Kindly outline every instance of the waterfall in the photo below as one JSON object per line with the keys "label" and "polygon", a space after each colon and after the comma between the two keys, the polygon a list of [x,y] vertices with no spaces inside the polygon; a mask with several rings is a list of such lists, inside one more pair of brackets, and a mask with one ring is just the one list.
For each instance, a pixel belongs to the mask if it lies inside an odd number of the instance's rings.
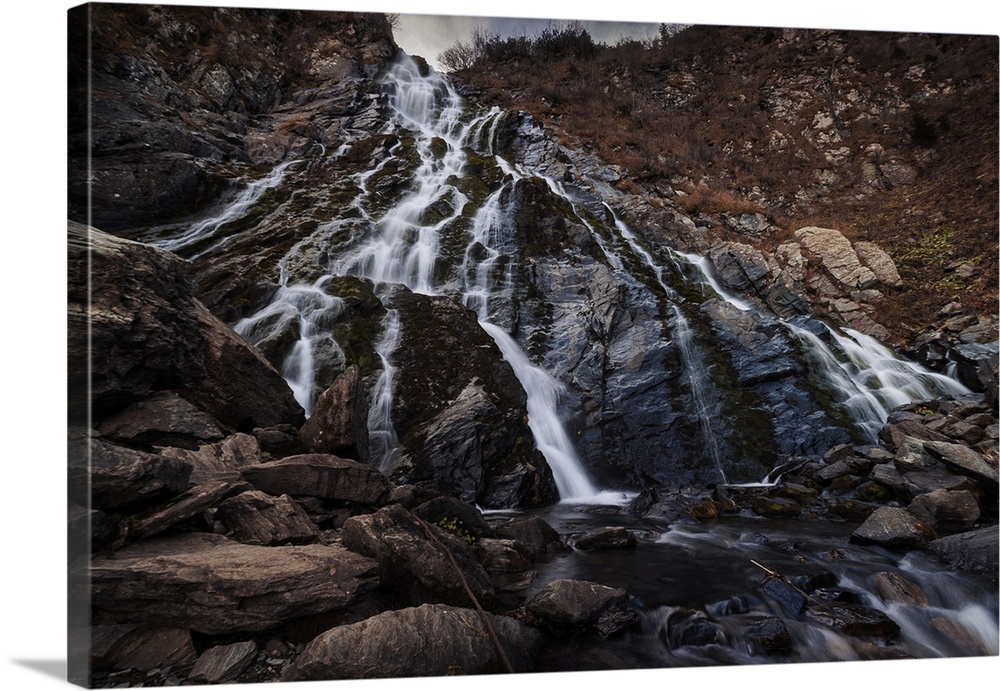
{"label": "waterfall", "polygon": [[288,168],[299,161],[294,160],[279,164],[265,177],[253,181],[229,204],[216,214],[198,222],[176,237],[154,240],[151,244],[170,251],[176,251],[215,237],[223,226],[242,217],[252,208],[265,192],[279,185],[282,181]]}
{"label": "waterfall", "polygon": [[[902,359],[874,338],[849,328],[836,330],[820,322],[815,322],[832,345],[816,334],[790,321],[778,319],[778,323],[802,346],[804,357],[809,361],[810,371],[834,396],[835,402],[867,441],[874,442],[893,408],[911,402],[970,393],[967,388],[951,377],[931,372],[915,363]],[[707,258],[693,254],[671,251],[674,255],[693,267],[701,277],[698,282],[741,311],[750,311],[754,309],[749,303],[728,293],[713,276]]]}
{"label": "waterfall", "polygon": [[[465,147],[485,138],[485,146],[490,149],[502,111],[496,108],[465,121],[461,100],[445,77],[433,72],[424,77],[414,62],[404,57],[390,71],[387,78],[394,127],[413,133],[419,162],[413,177],[415,188],[371,224],[371,231],[361,243],[346,252],[335,264],[334,273],[352,274],[372,280],[383,295],[392,285],[403,285],[415,292],[433,295],[441,291],[433,274],[440,251],[440,233],[460,219],[470,200],[449,181],[462,175],[466,160]],[[476,212],[462,268],[466,282],[463,303],[475,310],[484,330],[494,339],[527,394],[528,421],[538,447],[552,469],[561,498],[590,498],[597,494],[586,475],[558,413],[559,383],[529,361],[513,337],[487,319],[493,293],[491,272],[501,258],[499,231],[503,226],[499,221],[505,186],[492,193]],[[391,466],[398,442],[390,421],[395,369],[392,358],[401,326],[397,312],[389,310],[383,339],[376,349],[384,367],[375,388],[369,421],[372,457],[382,459],[383,468]],[[471,255],[476,244],[484,248],[486,257],[476,262]],[[428,209],[437,209],[441,218],[427,218]]]}
{"label": "waterfall", "polygon": [[705,449],[721,475],[723,483],[728,483],[723,464],[717,436],[714,431],[712,421],[719,413],[718,406],[709,406],[709,393],[714,391],[708,376],[708,372],[700,353],[694,346],[693,334],[688,321],[678,306],[673,304],[675,320],[675,337],[688,378],[692,396],[695,406],[695,414],[698,419],[702,438]]}
{"label": "waterfall", "polygon": [[392,407],[394,388],[394,383],[397,367],[391,363],[389,357],[398,344],[400,332],[400,320],[397,310],[389,310],[384,326],[383,336],[376,348],[376,352],[380,359],[382,369],[374,388],[367,421],[370,458],[377,459],[381,470],[386,472],[392,469],[399,451],[399,443],[392,421]]}
{"label": "waterfall", "polygon": [[[541,368],[532,364],[514,338],[500,327],[489,321],[489,310],[492,294],[490,275],[501,256],[500,248],[508,242],[502,233],[506,227],[501,202],[506,184],[489,197],[475,216],[463,267],[465,281],[463,304],[475,311],[480,325],[493,339],[524,389],[527,397],[528,422],[537,446],[552,470],[561,500],[586,500],[598,497],[598,493],[586,473],[558,412],[562,385]],[[475,246],[483,247],[483,258],[478,261],[472,260],[472,253]],[[502,290],[510,294],[510,276],[508,272]]]}
{"label": "waterfall", "polygon": [[960,395],[970,393],[968,389],[952,378],[931,372],[916,364],[902,359],[874,338],[847,327],[841,333],[827,326],[822,326],[831,342],[832,346],[815,334],[792,323],[786,323],[787,328],[805,345],[806,356],[815,366],[815,373],[834,394],[837,402],[868,440],[873,442],[892,409],[900,405],[950,395]]}

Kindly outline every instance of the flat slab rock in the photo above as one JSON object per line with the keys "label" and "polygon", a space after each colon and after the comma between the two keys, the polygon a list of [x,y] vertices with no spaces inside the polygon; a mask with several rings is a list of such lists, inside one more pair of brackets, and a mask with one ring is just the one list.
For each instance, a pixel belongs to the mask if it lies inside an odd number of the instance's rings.
{"label": "flat slab rock", "polygon": [[881,507],[870,515],[866,521],[852,534],[850,541],[857,543],[878,545],[892,549],[919,549],[936,537],[932,530],[903,508]]}
{"label": "flat slab rock", "polygon": [[327,612],[351,605],[379,584],[378,567],[374,561],[341,547],[320,545],[265,547],[242,544],[217,535],[194,533],[141,542],[110,557],[94,560],[91,566],[92,600],[99,621],[130,622],[158,621],[159,625],[190,629],[213,636],[238,631],[262,631],[297,618]]}
{"label": "flat slab rock", "polygon": [[624,589],[616,588],[588,581],[569,579],[558,579],[546,585],[528,601],[527,607],[536,616],[556,623],[574,625],[594,623],[609,609],[623,607],[627,601],[627,593]]}
{"label": "flat slab rock", "polygon": [[383,504],[388,496],[390,488],[388,481],[376,468],[354,461],[327,454],[304,454],[285,458],[277,461],[247,466],[241,469],[242,476],[257,488],[274,495],[308,496],[377,506]]}
{"label": "flat slab rock", "polygon": [[[334,628],[313,639],[282,676],[283,681],[338,679],[393,678],[420,676],[447,676],[504,672],[504,668],[494,643],[486,633],[483,621],[475,610],[437,604],[382,613],[357,623]],[[486,614],[514,671],[528,671],[532,652],[540,640],[541,635],[517,619]]]}

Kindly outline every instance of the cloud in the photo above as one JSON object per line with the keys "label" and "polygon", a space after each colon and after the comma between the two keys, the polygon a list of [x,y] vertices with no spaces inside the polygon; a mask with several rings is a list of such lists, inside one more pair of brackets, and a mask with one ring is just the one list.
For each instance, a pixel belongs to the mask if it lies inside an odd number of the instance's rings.
{"label": "cloud", "polygon": [[[548,27],[564,25],[566,20],[531,18],[451,16],[445,15],[423,15],[401,14],[395,36],[396,43],[409,55],[418,55],[426,59],[435,69],[441,69],[436,59],[441,52],[459,41],[469,42],[474,27],[481,26],[504,37],[527,35],[536,36]],[[656,36],[658,24],[652,23],[596,21],[581,21],[595,41],[613,44],[622,38],[647,39]]]}

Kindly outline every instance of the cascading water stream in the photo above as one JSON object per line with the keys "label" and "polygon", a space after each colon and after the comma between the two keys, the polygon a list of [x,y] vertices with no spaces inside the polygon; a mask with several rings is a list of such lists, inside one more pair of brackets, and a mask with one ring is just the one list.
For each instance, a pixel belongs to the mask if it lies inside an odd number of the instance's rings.
{"label": "cascading water stream", "polygon": [[282,181],[288,168],[299,161],[294,160],[279,164],[265,177],[253,181],[229,204],[217,214],[193,224],[188,230],[175,237],[157,240],[153,240],[151,244],[170,251],[176,251],[215,237],[220,229],[227,224],[242,217],[252,208],[265,192],[278,186]]}
{"label": "cascading water stream", "polygon": [[[374,222],[370,235],[336,263],[335,272],[368,278],[378,286],[404,285],[415,292],[437,294],[433,272],[439,252],[440,232],[460,218],[469,200],[449,180],[462,175],[465,162],[464,148],[485,135],[489,148],[502,112],[496,108],[465,123],[460,98],[444,77],[433,72],[424,76],[412,60],[403,59],[389,72],[390,100],[395,126],[414,132],[420,163],[414,175],[416,188]],[[492,194],[479,209],[472,225],[472,238],[463,263],[463,272],[467,281],[465,303],[476,310],[485,331],[495,340],[526,392],[529,423],[540,451],[549,463],[562,498],[588,498],[598,495],[580,464],[558,412],[558,382],[530,363],[514,339],[499,327],[485,320],[492,292],[490,273],[500,258],[497,239],[489,236],[499,229],[500,200],[504,192],[503,187]],[[391,361],[401,327],[397,312],[390,310],[382,342],[376,347],[384,369],[375,387],[369,421],[369,434],[374,455],[390,466],[398,442],[391,426],[391,407],[395,369]],[[473,261],[470,248],[477,243],[486,250],[485,259]],[[427,209],[445,210],[437,220],[427,218]]]}
{"label": "cascading water stream", "polygon": [[[500,202],[508,185],[504,185],[487,199],[474,218],[470,241],[465,253],[463,304],[475,311],[480,325],[498,346],[526,393],[529,426],[535,438],[536,445],[551,467],[561,501],[595,499],[600,495],[587,476],[558,412],[562,385],[542,369],[532,364],[515,340],[500,327],[490,322],[489,310],[493,294],[490,275],[501,257],[501,248],[510,242],[503,234],[506,227]],[[478,261],[472,260],[473,248],[482,247],[483,258]],[[510,294],[510,274],[507,273],[501,291]]]}
{"label": "cascading water stream", "polygon": [[[813,366],[810,371],[836,396],[837,403],[867,440],[874,441],[892,409],[900,405],[950,395],[969,394],[970,390],[951,377],[934,373],[914,363],[900,358],[874,338],[848,328],[839,331],[816,321],[833,346],[816,334],[790,321],[778,319],[782,327],[803,346],[805,356]],[[732,295],[722,287],[712,274],[710,264],[706,257],[670,250],[671,254],[701,274],[698,282],[744,313],[755,309],[751,304]]]}

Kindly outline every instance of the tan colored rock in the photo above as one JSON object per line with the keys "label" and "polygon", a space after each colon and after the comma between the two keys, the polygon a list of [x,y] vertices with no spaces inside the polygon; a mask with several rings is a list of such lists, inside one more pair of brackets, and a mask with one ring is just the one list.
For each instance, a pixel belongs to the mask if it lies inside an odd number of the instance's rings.
{"label": "tan colored rock", "polygon": [[877,279],[873,271],[862,263],[850,242],[843,234],[834,229],[814,227],[805,227],[795,231],[795,236],[801,245],[806,255],[810,255],[832,276],[841,284],[850,289],[870,287]]}
{"label": "tan colored rock", "polygon": [[886,285],[893,286],[900,286],[902,281],[897,268],[891,257],[876,243],[867,241],[856,241],[853,246],[861,262],[874,273],[878,281]]}

